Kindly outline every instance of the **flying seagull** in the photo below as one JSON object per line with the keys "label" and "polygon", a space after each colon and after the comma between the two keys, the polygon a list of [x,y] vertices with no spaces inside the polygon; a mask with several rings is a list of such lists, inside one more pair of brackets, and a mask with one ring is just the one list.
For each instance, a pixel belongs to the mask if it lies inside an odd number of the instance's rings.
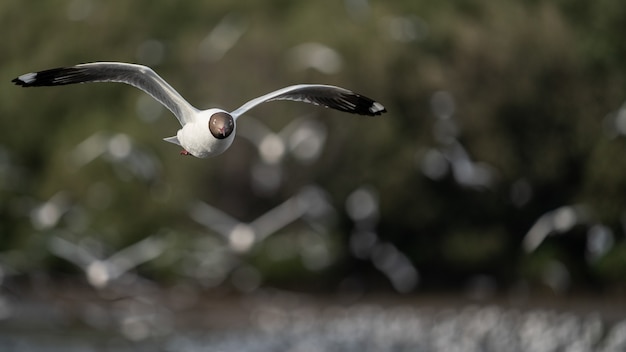
{"label": "flying seagull", "polygon": [[23,87],[52,86],[91,82],[118,82],[128,84],[146,92],[170,110],[178,119],[182,127],[175,136],[164,138],[165,141],[178,145],[184,148],[181,154],[203,158],[218,155],[227,150],[234,140],[237,119],[247,111],[262,103],[278,100],[300,101],[355,114],[374,116],[387,112],[383,105],[371,99],[346,89],[334,86],[317,84],[300,84],[287,87],[274,91],[249,101],[230,113],[218,108],[199,110],[186,101],[179,93],[149,67],[141,65],[117,62],[96,62],[58,68],[24,74],[12,80],[15,84]]}

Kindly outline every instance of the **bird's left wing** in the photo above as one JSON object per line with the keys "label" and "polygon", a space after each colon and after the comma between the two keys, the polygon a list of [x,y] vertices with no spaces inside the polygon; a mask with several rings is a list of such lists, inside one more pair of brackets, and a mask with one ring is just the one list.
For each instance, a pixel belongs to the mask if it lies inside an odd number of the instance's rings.
{"label": "bird's left wing", "polygon": [[369,98],[343,88],[328,85],[308,84],[303,84],[299,85],[295,85],[280,89],[251,100],[232,112],[231,115],[236,119],[245,112],[262,103],[278,100],[288,100],[309,103],[326,107],[349,113],[372,116],[383,114],[386,110],[383,105]]}
{"label": "bird's left wing", "polygon": [[65,85],[70,84],[92,82],[116,82],[128,84],[146,92],[170,110],[178,119],[181,125],[191,121],[198,110],[191,105],[172,87],[149,67],[140,65],[117,62],[95,62],[67,67],[57,68],[24,74],[11,81],[17,85],[25,87]]}

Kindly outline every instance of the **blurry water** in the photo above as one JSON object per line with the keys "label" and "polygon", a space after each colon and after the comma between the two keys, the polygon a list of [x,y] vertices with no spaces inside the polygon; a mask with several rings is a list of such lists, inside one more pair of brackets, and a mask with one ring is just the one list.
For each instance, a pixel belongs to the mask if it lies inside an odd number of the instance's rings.
{"label": "blurry water", "polygon": [[[201,307],[183,309],[172,315],[173,306],[166,307],[159,303],[123,298],[109,310],[100,310],[96,302],[83,311],[84,316],[91,316],[91,321],[79,324],[53,305],[38,306],[36,302],[16,307],[21,314],[5,321],[0,326],[0,345],[3,351],[243,351],[251,352],[274,351],[466,351],[626,351],[626,319],[608,319],[597,313],[576,313],[542,309],[521,310],[488,305],[455,306],[453,302],[448,305],[371,303],[350,305],[325,304],[298,296],[257,294],[237,300],[221,300],[217,298]],[[127,313],[119,325],[106,323],[114,320],[123,312]]]}

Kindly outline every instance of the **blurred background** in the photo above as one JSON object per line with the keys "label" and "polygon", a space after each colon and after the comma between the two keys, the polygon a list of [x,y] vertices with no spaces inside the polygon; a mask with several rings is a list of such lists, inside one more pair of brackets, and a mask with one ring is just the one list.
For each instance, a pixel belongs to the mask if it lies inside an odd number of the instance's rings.
{"label": "blurred background", "polygon": [[[463,332],[483,343],[470,350],[465,340],[457,342],[464,351],[502,350],[497,341],[517,341],[520,350],[562,350],[577,340],[577,351],[626,349],[626,41],[626,6],[618,1],[456,1],[452,2],[347,0],[339,1],[132,1],[71,0],[35,3],[7,0],[0,3],[0,27],[4,36],[0,72],[4,84],[0,101],[0,343],[17,350],[46,350],[55,344],[79,351],[104,341],[97,349],[200,350],[208,345],[225,350],[333,351],[338,350],[450,351],[451,337]],[[143,92],[118,83],[23,89],[11,85],[10,80],[26,72],[93,61],[122,61],[149,65],[196,107],[233,110],[250,99],[296,82],[340,85],[380,101],[389,112],[381,117],[354,116],[305,104],[278,102],[259,106],[238,121],[238,136],[229,151],[212,159],[181,157],[178,148],[161,140],[180,128],[174,116]],[[568,326],[562,334],[543,327]],[[502,334],[485,335],[499,326]]]}

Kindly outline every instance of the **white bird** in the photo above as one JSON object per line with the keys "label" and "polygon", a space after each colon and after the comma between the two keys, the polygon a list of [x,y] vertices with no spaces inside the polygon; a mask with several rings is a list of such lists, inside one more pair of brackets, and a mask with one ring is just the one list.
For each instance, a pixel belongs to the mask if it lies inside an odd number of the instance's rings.
{"label": "white bird", "polygon": [[340,87],[317,84],[302,84],[285,87],[249,101],[230,113],[218,108],[199,110],[186,101],[179,93],[149,67],[135,64],[116,62],[95,62],[23,74],[11,81],[17,85],[25,87],[63,85],[90,82],[118,82],[128,84],[146,92],[170,110],[178,119],[182,127],[175,136],[163,140],[179,145],[185,149],[180,153],[203,158],[217,155],[223,152],[232,144],[235,134],[237,118],[259,104],[276,100],[287,100],[305,102],[350,113],[373,116],[387,112],[383,105],[371,99]]}

